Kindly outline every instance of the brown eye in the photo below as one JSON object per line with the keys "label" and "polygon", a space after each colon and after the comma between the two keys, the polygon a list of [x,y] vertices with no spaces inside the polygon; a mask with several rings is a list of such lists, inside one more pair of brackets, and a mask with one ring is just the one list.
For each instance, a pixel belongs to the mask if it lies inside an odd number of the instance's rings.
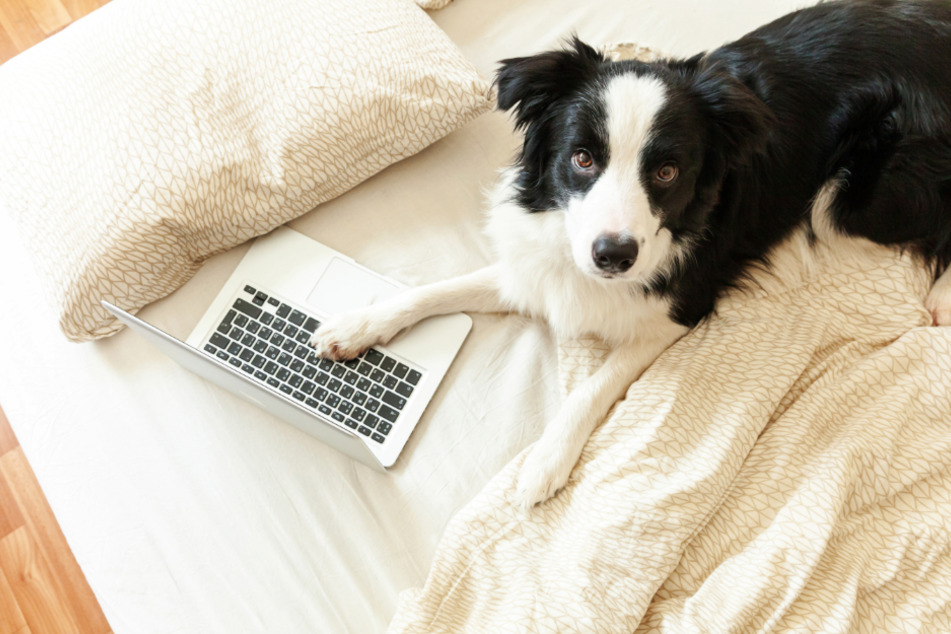
{"label": "brown eye", "polygon": [[672,163],[666,163],[659,168],[655,174],[655,181],[661,184],[668,184],[674,181],[677,177],[679,173],[678,167]]}
{"label": "brown eye", "polygon": [[593,159],[589,152],[585,150],[577,150],[572,155],[572,163],[578,170],[587,170],[593,167],[594,163]]}

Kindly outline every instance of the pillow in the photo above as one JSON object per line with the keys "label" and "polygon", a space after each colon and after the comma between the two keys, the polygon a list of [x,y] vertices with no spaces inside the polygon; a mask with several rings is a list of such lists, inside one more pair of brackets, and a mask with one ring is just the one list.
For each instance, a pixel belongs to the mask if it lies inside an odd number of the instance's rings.
{"label": "pillow", "polygon": [[406,0],[126,0],[112,3],[0,67],[0,210],[11,214],[43,280],[67,337],[77,342],[110,335],[122,327],[98,304],[103,298],[132,311],[168,294],[189,279],[207,257],[264,233],[342,193],[387,166],[417,152],[490,107],[490,85],[421,9]]}

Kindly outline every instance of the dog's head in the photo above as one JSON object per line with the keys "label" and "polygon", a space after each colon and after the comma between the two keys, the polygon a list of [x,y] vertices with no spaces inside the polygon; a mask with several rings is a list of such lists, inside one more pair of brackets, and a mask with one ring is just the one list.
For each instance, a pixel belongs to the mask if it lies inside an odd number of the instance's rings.
{"label": "dog's head", "polygon": [[502,61],[497,78],[499,109],[514,111],[516,127],[524,131],[524,142],[517,165],[521,168],[515,184],[520,205],[533,212],[564,212],[573,261],[584,273],[598,277],[645,283],[688,249],[689,243],[704,232],[726,174],[764,146],[772,113],[744,84],[700,59],[678,62],[610,61],[576,38],[567,49]]}

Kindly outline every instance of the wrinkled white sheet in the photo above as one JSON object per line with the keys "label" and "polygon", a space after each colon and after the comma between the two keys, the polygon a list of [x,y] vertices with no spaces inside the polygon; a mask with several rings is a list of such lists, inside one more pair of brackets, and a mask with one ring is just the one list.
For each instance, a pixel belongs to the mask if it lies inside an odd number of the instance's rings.
{"label": "wrinkled white sheet", "polygon": [[[545,327],[516,316],[475,316],[474,330],[396,467],[384,476],[365,469],[267,414],[187,373],[128,332],[94,344],[69,344],[61,337],[5,214],[0,210],[0,283],[4,296],[0,330],[6,335],[0,362],[0,399],[71,547],[115,632],[372,632],[384,630],[396,608],[398,591],[422,584],[448,519],[536,435],[558,405],[556,351]],[[518,147],[505,115],[489,114],[290,225],[405,283],[418,284],[473,270],[488,262],[489,248],[480,231],[482,190]],[[574,31],[593,44],[630,39],[676,54],[690,54],[732,38],[801,4],[790,0],[705,2],[681,0],[612,0],[593,4],[568,0],[461,0],[432,15],[483,73],[490,76],[498,59],[549,49]],[[144,318],[184,338],[246,248],[215,257],[182,290],[142,311]]]}

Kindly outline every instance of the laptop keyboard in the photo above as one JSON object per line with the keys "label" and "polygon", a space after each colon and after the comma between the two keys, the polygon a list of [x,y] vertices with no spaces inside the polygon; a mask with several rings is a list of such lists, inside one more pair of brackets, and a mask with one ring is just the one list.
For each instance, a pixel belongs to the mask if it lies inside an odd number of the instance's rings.
{"label": "laptop keyboard", "polygon": [[305,312],[265,292],[246,285],[204,346],[205,352],[231,364],[262,383],[326,417],[357,431],[379,443],[384,443],[423,375],[420,371],[374,348],[369,349],[352,361],[338,362],[318,357],[308,341],[321,322]]}

